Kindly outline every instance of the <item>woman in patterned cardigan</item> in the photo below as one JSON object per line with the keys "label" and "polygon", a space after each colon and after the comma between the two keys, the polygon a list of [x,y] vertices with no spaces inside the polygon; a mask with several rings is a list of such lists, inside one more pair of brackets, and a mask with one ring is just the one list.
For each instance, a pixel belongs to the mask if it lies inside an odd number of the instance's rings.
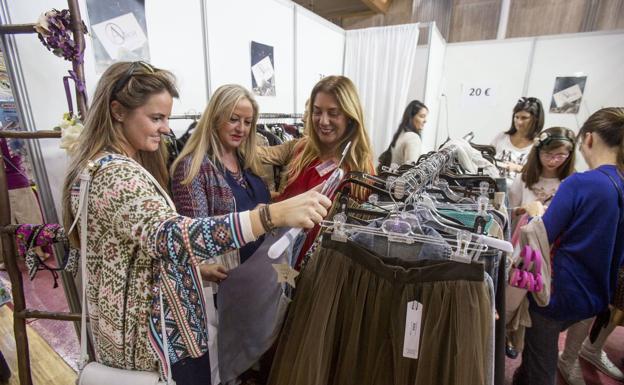
{"label": "woman in patterned cardigan", "polygon": [[[330,204],[328,199],[313,191],[269,207],[215,217],[193,219],[178,215],[166,191],[168,179],[164,144],[160,136],[169,132],[168,121],[172,106],[172,98],[178,96],[172,73],[141,62],[114,64],[105,71],[97,86],[92,105],[79,140],[79,148],[66,177],[63,193],[63,215],[65,227],[69,228],[78,210],[79,175],[86,169],[92,175],[88,205],[87,270],[87,302],[97,361],[109,366],[133,370],[156,370],[158,361],[165,368],[161,337],[159,295],[163,293],[165,320],[173,377],[179,384],[209,383],[210,375],[197,370],[207,365],[205,311],[198,266],[202,261],[241,247],[260,236],[273,226],[296,226],[309,228],[321,220]],[[79,233],[74,232],[69,236],[73,246],[79,246]]]}

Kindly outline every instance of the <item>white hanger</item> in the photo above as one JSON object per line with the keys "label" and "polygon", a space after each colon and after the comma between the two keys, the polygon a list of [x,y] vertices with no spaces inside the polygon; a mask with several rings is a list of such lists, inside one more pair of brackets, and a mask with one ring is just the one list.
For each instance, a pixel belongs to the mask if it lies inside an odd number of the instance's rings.
{"label": "white hanger", "polygon": [[452,250],[451,260],[468,263],[478,258],[480,254],[488,249],[487,245],[479,239],[475,241],[471,239],[471,233],[464,231],[458,231],[456,239],[441,238],[420,234],[416,234],[412,232],[409,222],[405,222],[407,225],[400,223],[400,219],[396,220],[397,227],[392,230],[409,229],[409,232],[403,233],[391,231],[389,227],[381,228],[377,228],[346,223],[346,215],[340,212],[334,216],[334,220],[325,220],[321,222],[321,226],[331,229],[331,238],[336,241],[345,242],[353,234],[362,233],[385,237],[391,242],[397,242],[411,244],[415,242],[443,246],[450,246]]}

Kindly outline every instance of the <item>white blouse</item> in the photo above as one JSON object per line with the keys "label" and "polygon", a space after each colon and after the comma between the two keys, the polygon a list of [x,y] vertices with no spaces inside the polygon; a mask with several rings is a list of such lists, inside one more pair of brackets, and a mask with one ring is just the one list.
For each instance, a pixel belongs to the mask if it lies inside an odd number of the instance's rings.
{"label": "white blouse", "polygon": [[540,177],[537,183],[530,189],[527,188],[525,183],[523,182],[520,173],[514,180],[508,192],[509,198],[509,207],[512,208],[521,207],[531,202],[538,201],[545,204],[545,201],[550,200],[557,190],[561,182],[558,178],[550,178]]}
{"label": "white blouse", "polygon": [[416,162],[422,153],[422,141],[419,135],[411,131],[406,131],[401,134],[397,140],[394,147],[392,149],[392,163],[395,163],[399,165]]}
{"label": "white blouse", "polygon": [[[514,146],[510,139],[510,135],[503,133],[499,133],[490,144],[496,148],[496,158],[505,161],[521,165],[525,164],[528,158],[528,155],[533,146],[532,143],[526,147],[520,148]],[[518,173],[514,172],[510,172],[508,177],[514,179]]]}

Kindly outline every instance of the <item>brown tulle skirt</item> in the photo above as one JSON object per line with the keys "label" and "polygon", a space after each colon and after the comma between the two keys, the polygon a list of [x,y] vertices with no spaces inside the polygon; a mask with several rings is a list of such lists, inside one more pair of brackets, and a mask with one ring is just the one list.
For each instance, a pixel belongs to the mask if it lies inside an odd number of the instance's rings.
{"label": "brown tulle skirt", "polygon": [[[489,289],[484,280],[484,273],[482,264],[464,264],[448,261],[433,261],[407,262],[397,258],[385,258],[375,255],[352,242],[342,243],[325,239],[302,272],[297,283],[297,293],[292,303],[280,338],[269,381],[270,385],[397,384],[442,385],[446,384],[483,385],[487,376],[486,346],[491,337],[492,307]],[[423,304],[422,324],[418,359],[403,358],[403,343],[408,301],[415,300]]]}

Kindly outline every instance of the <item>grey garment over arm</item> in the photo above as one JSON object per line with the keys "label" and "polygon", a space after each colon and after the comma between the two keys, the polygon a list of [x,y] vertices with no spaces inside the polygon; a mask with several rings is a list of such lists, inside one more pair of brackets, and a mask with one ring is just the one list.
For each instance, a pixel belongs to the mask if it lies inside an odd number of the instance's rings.
{"label": "grey garment over arm", "polygon": [[282,228],[265,235],[265,240],[248,260],[228,272],[228,277],[219,286],[219,291],[217,296],[218,334],[219,370],[221,382],[226,383],[235,379],[254,365],[272,345],[279,333],[290,300],[284,294],[283,283],[278,283],[277,274],[273,264],[284,264],[291,265],[293,239],[290,247],[276,260],[268,258],[268,249],[290,228]]}

